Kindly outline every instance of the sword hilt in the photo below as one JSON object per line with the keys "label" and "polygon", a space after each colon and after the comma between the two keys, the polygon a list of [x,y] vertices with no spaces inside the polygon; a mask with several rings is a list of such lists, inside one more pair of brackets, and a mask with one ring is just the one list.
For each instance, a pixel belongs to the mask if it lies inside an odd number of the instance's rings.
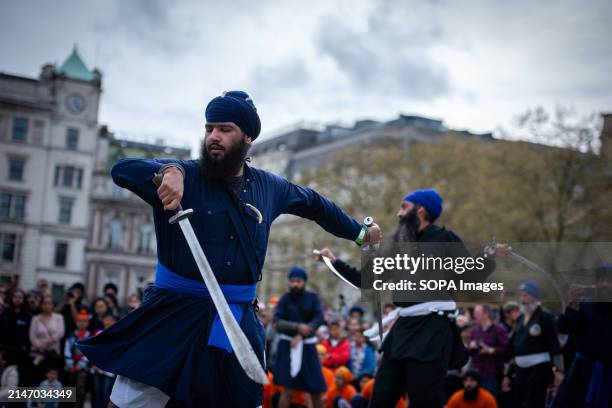
{"label": "sword hilt", "polygon": [[[194,213],[192,209],[183,210],[180,202],[178,206],[175,210],[171,210],[175,213],[169,220],[169,224],[174,224],[188,217]],[[162,182],[163,178],[163,173],[155,173],[152,179],[153,183],[159,188]]]}
{"label": "sword hilt", "polygon": [[[361,247],[363,251],[377,250],[380,246],[381,245],[377,242],[378,243],[369,243]],[[363,221],[363,224],[368,228],[374,224],[374,218],[370,216],[366,216]]]}

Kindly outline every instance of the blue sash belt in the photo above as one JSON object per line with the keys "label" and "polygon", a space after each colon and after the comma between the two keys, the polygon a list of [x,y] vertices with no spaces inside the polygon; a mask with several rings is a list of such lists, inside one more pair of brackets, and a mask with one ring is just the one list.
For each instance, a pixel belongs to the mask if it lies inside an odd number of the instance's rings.
{"label": "blue sash belt", "polygon": [[591,377],[588,391],[584,401],[594,408],[604,408],[609,407],[610,402],[612,402],[612,368],[603,361],[595,360],[592,359],[579,352],[578,352],[576,357],[593,364],[593,372]]}
{"label": "blue sash belt", "polygon": [[[173,272],[159,262],[157,264],[155,278],[155,286],[173,291],[181,294],[197,296],[203,299],[212,300],[211,296],[205,284],[201,281],[192,280],[179,275]],[[235,319],[240,324],[243,312],[239,304],[249,304],[255,299],[256,291],[256,284],[251,285],[220,285],[221,289]],[[219,316],[215,311],[215,317],[210,332],[208,341],[208,345],[224,349],[231,353],[233,350]]]}

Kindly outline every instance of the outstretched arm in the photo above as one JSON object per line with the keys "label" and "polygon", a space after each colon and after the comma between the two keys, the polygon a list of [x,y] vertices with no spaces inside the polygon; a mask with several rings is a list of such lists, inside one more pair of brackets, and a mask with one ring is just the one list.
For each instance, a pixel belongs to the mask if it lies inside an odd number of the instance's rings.
{"label": "outstretched arm", "polygon": [[362,228],[361,224],[356,221],[343,212],[335,203],[311,189],[296,185],[280,177],[275,177],[278,201],[277,214],[281,214],[286,213],[295,215],[315,221],[319,225],[328,232],[336,236],[350,240],[354,240],[358,238]]}
{"label": "outstretched arm", "polygon": [[[128,158],[117,161],[110,172],[114,182],[118,185],[131,191],[137,195],[150,205],[155,207],[160,205],[160,199],[162,199],[162,203],[166,209],[172,209],[171,205],[177,206],[182,196],[183,188],[183,180],[185,173],[180,161],[173,159],[147,159]],[[164,176],[162,184],[158,189],[152,181],[153,176],[163,170]]]}

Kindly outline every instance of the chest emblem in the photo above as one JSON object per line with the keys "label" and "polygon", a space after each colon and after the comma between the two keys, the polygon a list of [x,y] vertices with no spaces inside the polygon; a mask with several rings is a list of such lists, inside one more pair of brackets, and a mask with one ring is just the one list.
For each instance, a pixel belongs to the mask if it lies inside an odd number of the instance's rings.
{"label": "chest emblem", "polygon": [[538,336],[541,334],[542,330],[541,326],[538,324],[533,324],[529,329],[529,334],[534,337]]}

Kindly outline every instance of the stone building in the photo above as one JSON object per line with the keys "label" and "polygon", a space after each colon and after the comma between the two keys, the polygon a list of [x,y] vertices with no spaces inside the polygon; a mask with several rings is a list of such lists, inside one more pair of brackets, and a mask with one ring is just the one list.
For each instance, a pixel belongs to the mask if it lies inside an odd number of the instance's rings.
{"label": "stone building", "polygon": [[3,253],[0,259],[0,280],[7,282],[13,274],[20,274],[22,288],[33,288],[37,279],[45,277],[57,295],[64,286],[82,279],[85,265],[84,251],[88,238],[89,214],[89,196],[98,128],[98,111],[101,91],[102,77],[99,71],[88,69],[75,48],[69,57],[59,66],[48,64],[43,66],[40,75],[36,78],[0,73],[0,244]]}

